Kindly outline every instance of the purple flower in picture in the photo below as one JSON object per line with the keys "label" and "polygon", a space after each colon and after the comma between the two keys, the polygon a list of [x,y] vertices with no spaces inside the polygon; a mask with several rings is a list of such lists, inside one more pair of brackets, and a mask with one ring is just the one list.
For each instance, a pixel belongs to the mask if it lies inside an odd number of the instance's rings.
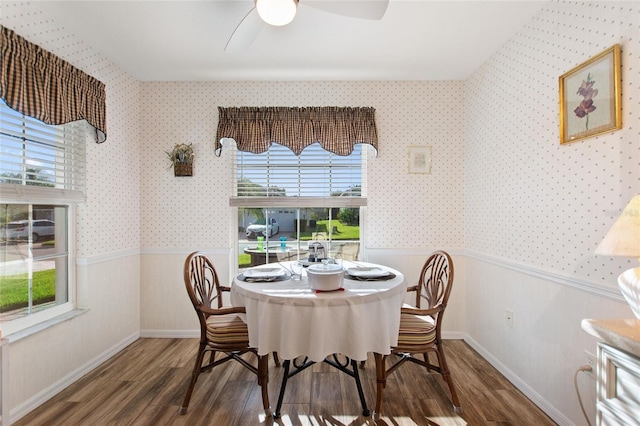
{"label": "purple flower in picture", "polygon": [[594,111],[596,108],[593,104],[593,100],[591,99],[584,99],[574,111],[577,117],[582,118],[586,117],[589,113]]}
{"label": "purple flower in picture", "polygon": [[587,130],[589,127],[589,119],[588,115],[596,109],[596,107],[593,102],[593,98],[597,96],[598,90],[594,88],[595,80],[592,80],[590,74],[588,74],[587,79],[582,81],[582,83],[578,89],[577,94],[583,97],[583,99],[578,106],[574,111],[574,112],[578,118],[586,118],[585,126]]}

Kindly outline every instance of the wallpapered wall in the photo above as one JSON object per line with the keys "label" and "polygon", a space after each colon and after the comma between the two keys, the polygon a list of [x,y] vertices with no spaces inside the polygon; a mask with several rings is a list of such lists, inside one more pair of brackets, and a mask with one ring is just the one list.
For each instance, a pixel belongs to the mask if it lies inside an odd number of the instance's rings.
{"label": "wallpapered wall", "polygon": [[[375,108],[379,135],[379,154],[370,153],[367,170],[369,206],[367,212],[367,246],[376,248],[407,247],[431,248],[436,247],[463,248],[463,214],[462,210],[464,118],[461,113],[463,100],[463,82],[201,82],[163,83],[142,83],[142,126],[145,130],[143,141],[144,173],[142,181],[142,247],[148,249],[197,249],[230,247],[232,217],[229,212],[228,199],[232,192],[231,181],[232,160],[227,150],[219,158],[214,156],[213,145],[218,119],[217,106],[370,106]],[[163,152],[179,142],[193,143],[195,150],[194,177],[177,179],[169,168],[169,162]],[[433,167],[431,175],[408,175],[408,149],[410,145],[433,146]]]}
{"label": "wallpapered wall", "polygon": [[[77,288],[73,295],[83,314],[9,343],[10,367],[3,371],[3,380],[8,377],[8,388],[4,392],[14,421],[126,346],[139,336],[141,304],[140,285],[140,209],[139,84],[93,48],[68,31],[40,9],[46,2],[15,2],[1,1],[0,8],[1,24],[15,30],[18,34],[52,52],[106,84],[108,140],[102,144],[87,142],[87,200],[76,209],[76,264],[70,272],[76,279]],[[46,348],[46,356],[42,356],[42,347]]]}
{"label": "wallpapered wall", "polygon": [[139,83],[110,62],[101,54],[56,23],[40,10],[38,2],[4,2],[0,2],[2,23],[30,41],[70,62],[76,67],[105,83],[107,99],[107,140],[104,144],[87,143],[87,202],[78,205],[77,238],[78,256],[82,258],[139,248],[139,185],[140,173],[138,165],[140,160],[138,114]]}
{"label": "wallpapered wall", "polygon": [[[613,259],[593,255],[600,241],[632,195],[640,191],[640,74],[640,4],[628,2],[573,2],[555,1],[548,4],[465,82],[466,133],[465,142],[465,271],[466,275],[464,307],[466,340],[560,424],[585,424],[572,381],[576,368],[585,363],[585,351],[596,353],[597,340],[583,331],[579,325],[584,318],[628,318],[632,315],[626,304],[607,296],[617,294],[616,277],[621,271],[637,264],[635,259]],[[623,129],[596,137],[564,145],[559,144],[558,77],[616,43],[622,43],[622,67]],[[595,380],[584,377],[578,385],[590,420],[595,418]],[[505,326],[504,313],[508,309],[514,313],[513,327]]]}
{"label": "wallpapered wall", "polygon": [[[615,279],[622,270],[637,264],[635,259],[614,259],[592,255],[600,241],[633,194],[640,192],[640,35],[640,2],[581,2],[552,2],[466,81],[467,118],[465,180],[466,248],[471,251],[614,287]],[[564,145],[559,145],[558,77],[572,68],[617,43],[622,43],[622,96],[623,130]]]}

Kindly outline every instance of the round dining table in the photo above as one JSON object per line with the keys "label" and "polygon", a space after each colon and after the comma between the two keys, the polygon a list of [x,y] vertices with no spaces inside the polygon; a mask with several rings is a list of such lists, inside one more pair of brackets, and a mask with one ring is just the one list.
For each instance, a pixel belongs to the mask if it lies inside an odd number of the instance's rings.
{"label": "round dining table", "polygon": [[303,355],[318,363],[333,354],[342,354],[353,360],[366,360],[368,351],[388,355],[391,347],[397,345],[401,307],[406,293],[405,276],[398,271],[388,267],[369,263],[344,261],[342,266],[349,271],[355,268],[378,268],[389,273],[382,277],[357,279],[346,273],[343,286],[340,290],[328,292],[317,292],[311,288],[304,267],[300,279],[292,279],[289,273],[294,265],[295,261],[268,264],[264,267],[281,266],[287,273],[285,279],[262,282],[244,281],[242,273],[235,277],[231,291],[231,301],[234,306],[244,306],[246,310],[245,320],[248,327],[250,345],[258,350],[258,354],[263,355],[276,352],[284,359],[294,359]]}
{"label": "round dining table", "polygon": [[[231,289],[231,301],[234,306],[244,306],[246,311],[243,318],[247,324],[250,346],[257,348],[259,356],[275,352],[284,360],[284,372],[277,405],[273,415],[275,419],[279,416],[288,379],[316,362],[325,362],[354,378],[365,417],[369,414],[358,372],[357,361],[366,360],[369,352],[388,355],[392,346],[397,346],[401,308],[406,292],[405,276],[399,272],[386,266],[344,260],[343,265],[346,271],[343,285],[339,290],[320,292],[311,288],[306,272],[296,261],[272,263],[240,273],[234,279]],[[278,275],[258,279],[260,271],[276,270]],[[290,373],[290,364],[293,359],[294,371]],[[339,360],[340,355],[346,357],[345,361]],[[302,356],[303,362],[297,361]]]}

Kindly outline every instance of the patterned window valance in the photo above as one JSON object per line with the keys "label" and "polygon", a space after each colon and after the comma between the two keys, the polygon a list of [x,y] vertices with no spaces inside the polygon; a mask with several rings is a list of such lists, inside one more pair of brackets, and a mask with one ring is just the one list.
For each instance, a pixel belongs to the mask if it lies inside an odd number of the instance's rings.
{"label": "patterned window valance", "polygon": [[106,141],[106,102],[105,85],[57,56],[28,41],[4,26],[0,26],[2,71],[0,78],[0,97],[14,110],[52,125],[59,125],[83,119],[96,128],[96,141],[100,143]]}
{"label": "patterned window valance", "polygon": [[298,156],[305,147],[317,142],[326,150],[339,155],[349,155],[353,150],[354,145],[358,143],[370,144],[377,150],[378,142],[374,108],[366,107],[235,107],[227,108],[219,107],[219,120],[216,141],[216,155],[220,154],[222,146],[221,142],[223,138],[235,139],[238,150],[257,154],[267,151],[273,142],[286,146]]}

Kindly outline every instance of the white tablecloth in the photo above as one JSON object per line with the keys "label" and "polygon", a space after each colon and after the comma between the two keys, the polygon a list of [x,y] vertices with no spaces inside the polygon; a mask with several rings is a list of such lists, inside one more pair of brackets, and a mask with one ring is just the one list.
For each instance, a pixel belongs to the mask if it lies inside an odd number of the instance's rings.
{"label": "white tablecloth", "polygon": [[[300,281],[291,280],[271,282],[245,282],[236,277],[232,285],[231,300],[234,306],[245,306],[247,312],[245,320],[248,326],[250,345],[257,348],[259,354],[264,355],[276,351],[282,359],[293,359],[299,356],[308,356],[310,360],[319,362],[331,354],[338,353],[355,360],[366,360],[368,351],[389,355],[391,347],[397,345],[400,311],[406,291],[405,279],[401,272],[382,266],[397,276],[387,281],[359,281],[344,279],[344,291],[316,293],[310,287],[305,273]],[[343,266],[350,267],[349,262],[345,261]],[[380,265],[365,264],[372,267]]]}

